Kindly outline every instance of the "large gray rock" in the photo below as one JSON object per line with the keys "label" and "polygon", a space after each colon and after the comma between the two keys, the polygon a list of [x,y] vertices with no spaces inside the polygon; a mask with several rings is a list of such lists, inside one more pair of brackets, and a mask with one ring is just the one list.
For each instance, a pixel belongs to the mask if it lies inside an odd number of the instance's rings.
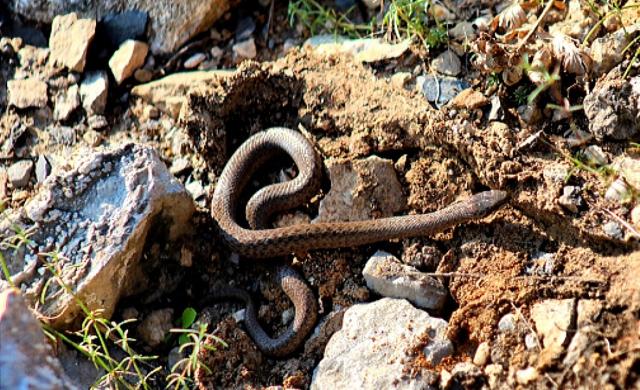
{"label": "large gray rock", "polygon": [[[52,277],[37,260],[36,253],[52,253],[55,249],[58,253],[44,258],[54,262],[65,282],[89,309],[102,309],[107,319],[111,314],[119,298],[144,288],[145,282],[139,261],[150,228],[161,220],[171,240],[186,230],[194,207],[190,197],[181,184],[175,180],[153,149],[135,144],[128,144],[112,151],[92,154],[82,160],[75,169],[63,174],[48,176],[39,193],[24,207],[24,215],[12,223],[33,229],[32,243],[17,252],[7,252],[10,273],[23,279],[23,290],[28,297],[36,300],[43,283]],[[54,326],[62,326],[74,320],[79,312],[78,302],[56,283],[50,283],[38,311]],[[25,276],[19,273],[35,264],[37,271]]]}
{"label": "large gray rock", "polygon": [[415,349],[421,351],[426,361],[434,365],[453,352],[453,345],[445,336],[447,324],[444,320],[431,317],[425,312],[415,308],[405,300],[385,298],[375,302],[355,305],[348,309],[344,315],[342,329],[333,335],[326,347],[324,356],[314,372],[311,385],[311,389],[413,389],[427,389],[432,388],[423,378],[406,375],[405,371],[415,357]]}
{"label": "large gray rock", "polygon": [[591,92],[586,96],[583,103],[585,113],[589,121],[589,130],[599,141],[608,138],[622,141],[633,139],[640,131],[640,95],[640,77],[638,76],[628,79],[623,78],[620,71],[616,69],[604,78],[598,81]]}
{"label": "large gray rock", "polygon": [[368,287],[384,297],[403,298],[422,308],[429,309],[440,309],[445,303],[448,293],[440,281],[419,271],[411,266],[403,264],[395,256],[383,251],[377,251],[367,262],[362,272]]}
{"label": "large gray rock", "polygon": [[110,13],[134,10],[148,12],[149,18],[149,41],[152,52],[156,54],[167,54],[174,51],[190,38],[203,31],[207,30],[214,22],[228,11],[238,1],[234,0],[186,0],[182,1],[166,0],[114,0],[92,1],[62,0],[53,1],[45,0],[9,0],[8,4],[12,10],[28,19],[46,23],[51,23],[54,17],[72,12],[77,12],[79,16],[101,20]]}
{"label": "large gray rock", "polygon": [[64,372],[61,364],[53,355],[52,348],[47,342],[39,323],[27,306],[25,302],[16,289],[6,289],[0,293],[0,389],[48,389],[53,390],[76,389]]}

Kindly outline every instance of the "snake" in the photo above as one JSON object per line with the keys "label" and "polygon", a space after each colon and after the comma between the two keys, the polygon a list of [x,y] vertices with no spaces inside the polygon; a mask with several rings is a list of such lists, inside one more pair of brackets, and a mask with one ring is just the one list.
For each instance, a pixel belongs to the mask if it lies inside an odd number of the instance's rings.
{"label": "snake", "polygon": [[[320,190],[323,164],[313,145],[302,133],[283,127],[274,127],[254,134],[238,147],[227,162],[218,179],[211,201],[211,213],[220,237],[233,252],[252,259],[264,259],[304,252],[309,250],[353,247],[388,240],[431,235],[456,225],[485,217],[494,212],[508,200],[507,192],[500,190],[484,191],[430,213],[388,217],[362,221],[306,223],[274,228],[269,227],[269,219],[277,213],[297,207],[306,202]],[[258,323],[255,306],[247,292],[234,288],[223,289],[219,296],[239,299],[245,302],[245,328],[260,350],[269,356],[284,357],[296,351],[304,341],[315,325],[318,309],[313,293],[302,277],[290,266],[280,266],[276,274],[276,281],[292,302],[295,310],[294,319],[285,332],[277,338],[271,338]],[[282,153],[288,155],[296,165],[298,173],[293,179],[263,187],[250,197],[245,207],[246,224],[237,217],[240,199],[250,180],[267,161]]]}

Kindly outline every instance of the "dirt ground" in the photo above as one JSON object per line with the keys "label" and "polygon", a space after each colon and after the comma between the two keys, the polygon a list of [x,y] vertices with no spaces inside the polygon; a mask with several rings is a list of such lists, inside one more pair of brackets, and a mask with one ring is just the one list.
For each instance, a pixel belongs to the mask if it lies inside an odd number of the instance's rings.
{"label": "dirt ground", "polygon": [[[419,61],[413,53],[403,59],[363,65],[343,55],[320,56],[299,48],[278,59],[262,46],[257,61],[243,61],[235,75],[193,90],[177,121],[161,112],[159,119],[149,119],[149,104],[132,96],[108,113],[110,128],[102,134],[106,146],[132,140],[155,147],[169,166],[175,157],[170,132],[183,134],[192,166],[188,177],[211,185],[193,220],[192,234],[176,244],[150,240],[143,259],[150,281],[147,293],[122,300],[114,318],[122,320],[124,311],[135,306],[141,317],[157,308],[172,307],[178,314],[186,307],[195,307],[229,346],[201,355],[211,372],[197,372],[199,388],[307,388],[330,335],[338,329],[346,307],[379,298],[364,283],[362,267],[376,250],[383,249],[403,259],[419,259],[421,271],[436,274],[452,294],[442,312],[436,314],[449,321],[448,335],[454,342],[456,354],[434,369],[449,370],[457,363],[471,361],[478,344],[489,342],[492,362],[508,368],[492,377],[482,374],[458,380],[462,388],[479,388],[491,382],[497,388],[640,388],[640,254],[637,238],[614,239],[603,233],[602,225],[611,218],[608,214],[629,215],[627,207],[602,197],[610,183],[587,171],[574,169],[561,133],[550,123],[529,125],[508,114],[502,122],[488,121],[487,109],[434,109],[415,88],[394,86],[388,78],[399,70],[412,70]],[[431,237],[392,241],[355,248],[316,251],[268,261],[234,258],[218,239],[208,207],[217,178],[232,152],[250,135],[272,126],[285,126],[305,132],[323,158],[361,159],[374,155],[391,159],[407,200],[405,215],[434,211],[458,199],[489,188],[508,191],[510,200],[505,207],[483,220],[456,227]],[[271,359],[261,354],[232,314],[243,307],[237,302],[208,303],[208,292],[221,283],[244,288],[259,300],[259,318],[273,334],[283,330],[282,313],[292,305],[272,280],[275,262],[289,261],[308,281],[321,304],[320,334],[308,340],[303,350],[284,360]],[[596,302],[597,314],[589,318],[588,346],[571,365],[563,364],[563,356],[541,354],[542,345],[529,349],[523,341],[532,328],[530,317],[532,306],[549,298]],[[28,156],[65,153],[63,145],[48,142],[47,119],[40,118],[38,112],[7,110],[0,119],[5,130],[18,122],[29,123],[36,134],[18,152]],[[557,201],[565,185],[581,185],[584,204],[575,212],[566,211]],[[280,221],[285,224],[295,220],[295,213],[316,217],[319,201],[331,186],[325,174],[322,194]],[[505,335],[497,329],[501,317],[516,312],[521,320],[516,331]],[[532,365],[540,375],[527,385],[514,382],[514,373]],[[598,145],[610,155],[635,154],[621,143],[602,141]],[[413,373],[429,369],[418,352],[406,369]],[[10,199],[10,206],[19,209],[32,194],[32,189]],[[11,64],[0,64],[1,81],[10,79],[17,70]],[[277,161],[267,177],[276,177],[282,168],[291,169],[290,160]],[[179,262],[186,250],[194,262],[186,267]],[[551,173],[559,169],[570,174],[558,181]],[[505,102],[505,112],[516,109],[514,102]],[[29,72],[42,71],[36,62]],[[163,347],[153,352],[167,356]],[[579,328],[574,320],[570,335]],[[283,14],[276,12],[276,21],[282,21]],[[283,36],[277,27],[273,36]]]}

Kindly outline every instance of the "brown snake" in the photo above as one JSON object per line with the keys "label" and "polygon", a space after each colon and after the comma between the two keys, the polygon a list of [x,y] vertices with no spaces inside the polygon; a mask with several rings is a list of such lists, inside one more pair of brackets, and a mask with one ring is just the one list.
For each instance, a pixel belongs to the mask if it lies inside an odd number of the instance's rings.
{"label": "brown snake", "polygon": [[[277,212],[293,208],[307,201],[320,187],[321,162],[312,145],[302,134],[288,128],[272,128],[252,136],[243,143],[230,158],[219,179],[213,195],[211,211],[223,239],[234,252],[253,258],[266,258],[287,255],[312,249],[350,247],[392,239],[429,235],[461,223],[487,216],[507,201],[507,194],[503,191],[493,190],[479,193],[434,212],[425,214],[392,217],[363,221],[302,224],[278,228],[267,228],[269,218]],[[275,339],[270,338],[258,323],[255,309],[247,293],[229,289],[218,294],[225,297],[234,297],[244,300],[247,305],[245,324],[247,330],[261,350],[267,354],[280,357],[290,354],[302,343],[315,324],[317,313],[317,305],[310,289],[296,272],[285,266],[278,271],[277,280],[294,304],[295,316],[292,324],[284,334]],[[299,173],[293,180],[264,187],[254,194],[247,204],[245,214],[251,228],[241,227],[236,217],[239,197],[252,176],[261,165],[277,153],[287,153],[297,166]]]}

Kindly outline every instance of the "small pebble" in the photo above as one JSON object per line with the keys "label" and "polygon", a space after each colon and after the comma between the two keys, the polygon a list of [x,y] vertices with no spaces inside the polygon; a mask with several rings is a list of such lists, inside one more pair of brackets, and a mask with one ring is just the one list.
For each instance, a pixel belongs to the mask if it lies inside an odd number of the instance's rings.
{"label": "small pebble", "polygon": [[536,339],[536,335],[532,333],[528,333],[525,337],[525,345],[528,351],[529,350],[533,350],[539,347]]}
{"label": "small pebble", "polygon": [[104,128],[108,126],[108,123],[106,117],[102,115],[93,115],[88,118],[88,125],[90,128],[95,130]]}
{"label": "small pebble", "polygon": [[631,212],[631,220],[634,226],[639,227],[640,227],[640,205],[634,207]]}
{"label": "small pebble", "polygon": [[475,354],[473,359],[473,363],[477,366],[482,367],[486,365],[489,359],[491,351],[490,348],[489,343],[485,342],[481,342],[478,346]]}
{"label": "small pebble", "polygon": [[49,175],[51,171],[51,166],[44,155],[40,155],[36,163],[35,169],[36,179],[38,183],[43,183]]}
{"label": "small pebble", "polygon": [[620,202],[624,200],[629,197],[630,193],[630,189],[626,182],[625,182],[623,178],[619,178],[610,185],[605,194],[605,199]]}
{"label": "small pebble", "polygon": [[232,48],[234,53],[234,57],[239,60],[246,59],[252,59],[256,57],[257,51],[254,39],[251,38],[244,41],[234,44]]}
{"label": "small pebble", "polygon": [[595,163],[600,166],[608,164],[608,157],[600,147],[596,145],[589,145],[584,151],[585,156],[591,161]]}
{"label": "small pebble", "polygon": [[24,187],[28,185],[32,170],[34,166],[33,162],[30,160],[22,160],[12,164],[8,169],[8,178],[11,184],[16,188],[20,188]]}
{"label": "small pebble", "polygon": [[84,132],[83,137],[84,141],[88,144],[93,147],[99,146],[100,145],[102,141],[102,137],[100,133],[92,129],[88,129]]}
{"label": "small pebble", "polygon": [[623,239],[624,235],[623,231],[620,225],[614,221],[610,221],[603,225],[603,230],[606,235],[614,239],[621,240]]}
{"label": "small pebble", "polygon": [[580,206],[582,206],[582,199],[579,194],[581,188],[574,186],[564,186],[563,189],[563,195],[558,199],[558,203],[565,208],[573,213],[577,213]]}
{"label": "small pebble", "polygon": [[183,65],[185,69],[193,69],[195,68],[199,65],[206,59],[206,55],[203,53],[195,53],[185,61]]}
{"label": "small pebble", "polygon": [[224,52],[220,47],[216,46],[215,46],[210,49],[210,53],[213,59],[215,59],[219,60],[223,56]]}
{"label": "small pebble", "polygon": [[516,379],[518,383],[525,385],[535,380],[538,376],[538,371],[533,367],[527,367],[529,368],[518,370],[516,373]]}
{"label": "small pebble", "polygon": [[513,313],[509,313],[509,314],[504,315],[500,320],[498,324],[498,329],[502,332],[513,332],[516,328],[516,324],[517,320],[514,314]]}
{"label": "small pebble", "polygon": [[138,82],[145,83],[149,81],[153,78],[153,72],[147,69],[143,68],[139,69],[137,69],[134,73],[134,77]]}

